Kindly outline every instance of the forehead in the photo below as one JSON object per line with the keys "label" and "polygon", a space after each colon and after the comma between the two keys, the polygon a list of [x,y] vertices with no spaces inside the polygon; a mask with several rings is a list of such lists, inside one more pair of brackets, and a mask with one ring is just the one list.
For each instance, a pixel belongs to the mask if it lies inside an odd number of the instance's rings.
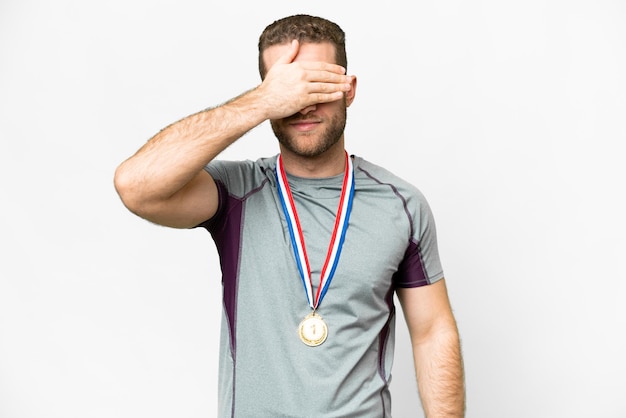
{"label": "forehead", "polygon": [[[301,43],[297,54],[294,61],[318,61],[336,64],[335,47],[331,42],[321,42],[319,43]],[[268,47],[263,52],[263,58],[267,68],[269,69],[280,57],[287,53],[290,47],[289,42]]]}

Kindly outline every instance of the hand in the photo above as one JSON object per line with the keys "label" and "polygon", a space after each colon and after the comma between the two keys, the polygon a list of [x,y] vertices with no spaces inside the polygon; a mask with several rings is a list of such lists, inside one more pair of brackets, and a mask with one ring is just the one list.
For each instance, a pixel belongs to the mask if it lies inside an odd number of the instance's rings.
{"label": "hand", "polygon": [[261,94],[263,104],[267,109],[269,119],[278,119],[290,116],[307,107],[315,104],[332,102],[341,99],[345,93],[351,89],[352,77],[345,75],[345,69],[339,65],[323,62],[301,61],[294,61],[299,52],[300,46],[299,41],[293,40],[285,54],[279,57],[269,70],[263,82],[257,89],[257,93]]}

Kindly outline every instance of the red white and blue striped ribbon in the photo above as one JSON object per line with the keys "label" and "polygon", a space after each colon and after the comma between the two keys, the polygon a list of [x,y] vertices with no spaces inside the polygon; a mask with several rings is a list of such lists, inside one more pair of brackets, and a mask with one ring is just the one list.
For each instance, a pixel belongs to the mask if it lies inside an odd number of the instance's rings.
{"label": "red white and blue striped ribbon", "polygon": [[283,165],[280,154],[277,158],[276,167],[277,165],[276,176],[279,194],[282,206],[287,222],[296,262],[305,290],[307,299],[311,308],[315,310],[320,304],[326,293],[334,275],[337,267],[348,226],[355,186],[352,161],[346,151],[346,158],[345,171],[340,199],[336,215],[335,224],[329,245],[325,262],[320,275],[320,284],[314,299],[313,295],[311,271],[305,245],[303,233],[291,191]]}

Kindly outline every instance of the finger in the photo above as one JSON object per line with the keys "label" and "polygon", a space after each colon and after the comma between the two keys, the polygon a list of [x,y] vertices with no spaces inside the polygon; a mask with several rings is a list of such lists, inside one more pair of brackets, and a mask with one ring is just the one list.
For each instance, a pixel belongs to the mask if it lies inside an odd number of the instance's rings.
{"label": "finger", "polygon": [[341,93],[350,91],[352,87],[350,82],[345,83],[343,82],[337,83],[327,83],[315,82],[309,84],[308,89],[309,94],[322,93],[332,94],[336,92],[341,92]]}
{"label": "finger", "polygon": [[353,76],[344,75],[326,71],[309,71],[305,77],[306,81],[313,83],[343,84],[351,84],[353,80]]}
{"label": "finger", "polygon": [[327,73],[331,73],[341,75],[346,75],[346,69],[340,65],[324,62],[307,61],[298,62],[302,68],[308,71],[314,72]]}
{"label": "finger", "polygon": [[331,93],[315,93],[308,95],[312,103],[327,103],[336,101],[341,99],[345,96],[343,91],[338,91]]}

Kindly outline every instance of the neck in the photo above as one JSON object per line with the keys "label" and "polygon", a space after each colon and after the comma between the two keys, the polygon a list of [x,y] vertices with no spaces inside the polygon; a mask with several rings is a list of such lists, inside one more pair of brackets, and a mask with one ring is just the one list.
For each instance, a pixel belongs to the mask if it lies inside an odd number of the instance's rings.
{"label": "neck", "polygon": [[345,170],[345,150],[343,145],[343,141],[340,141],[322,154],[312,157],[302,156],[291,152],[281,147],[281,155],[284,167],[286,172],[295,176],[307,178],[319,178],[330,177],[342,174]]}

